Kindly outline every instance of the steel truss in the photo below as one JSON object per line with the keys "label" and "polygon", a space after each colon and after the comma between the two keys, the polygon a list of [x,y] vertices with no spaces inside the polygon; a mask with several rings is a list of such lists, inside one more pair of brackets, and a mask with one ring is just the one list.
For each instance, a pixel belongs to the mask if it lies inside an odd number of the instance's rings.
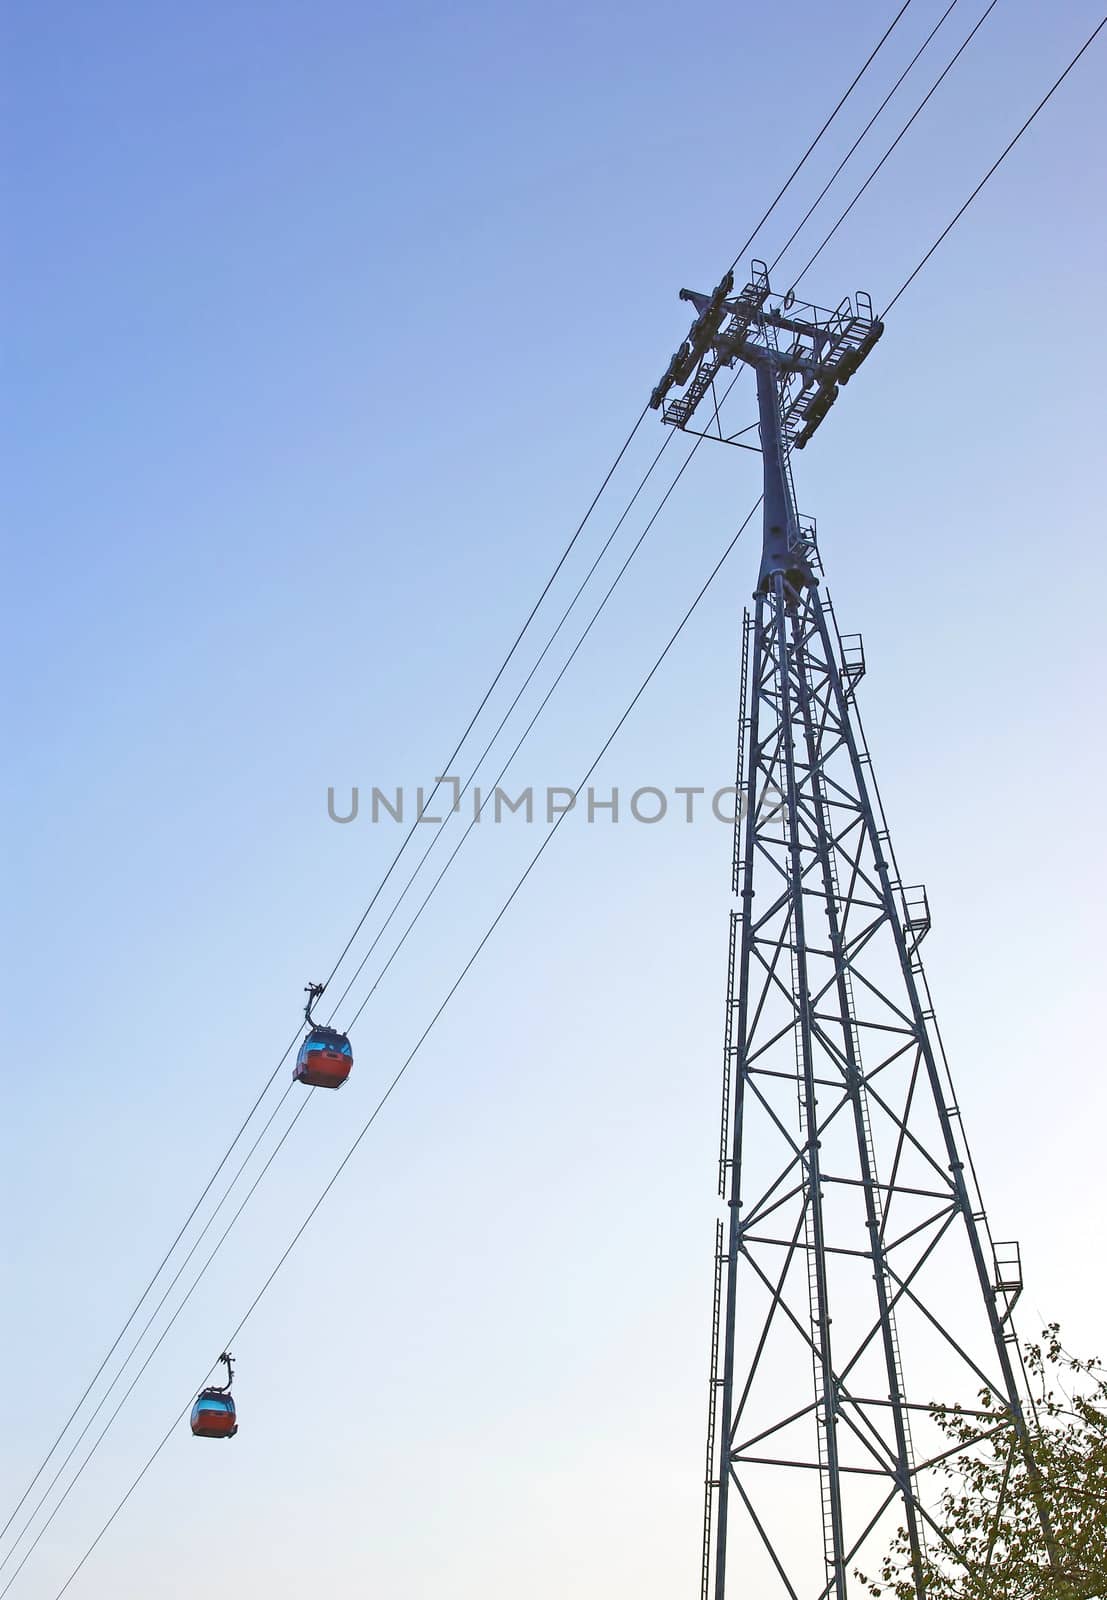
{"label": "steel truss", "polygon": [[856,709],[849,653],[817,586],[794,590],[780,572],[744,623],[743,814],[736,836],[734,887],[742,908],[731,917],[720,1179],[731,1217],[717,1244],[717,1297],[723,1309],[711,1380],[711,1430],[715,1439],[705,1517],[704,1596],[724,1596],[728,1545],[741,1544],[743,1573],[764,1570],[742,1593],[844,1598],[853,1569],[876,1570],[896,1526],[908,1529],[921,1596],[926,1538],[940,1537],[931,1519],[935,1475],[947,1448],[929,1413],[937,1399],[971,1402],[984,1389],[1006,1407],[1014,1430],[1024,1429],[1010,1314],[1019,1287],[1000,1273],[967,1159],[918,947],[930,924],[924,894],[901,883]]}
{"label": "steel truss", "polygon": [[722,367],[743,363],[755,369],[765,485],[763,553],[753,611],[744,618],[741,727],[733,882],[739,905],[730,923],[719,1187],[730,1218],[717,1227],[702,1578],[702,1600],[725,1600],[728,1576],[749,1600],[846,1600],[859,1569],[876,1577],[897,1528],[905,1529],[918,1597],[925,1596],[927,1542],[958,1558],[932,1514],[953,1451],[933,1414],[935,1403],[956,1403],[981,1419],[967,1452],[1005,1433],[1012,1450],[1027,1452],[1027,1431],[1012,1313],[1022,1285],[1016,1247],[993,1244],[972,1170],[919,952],[931,921],[925,890],[901,881],[856,706],[865,660],[859,636],[841,636],[823,587],[814,527],[796,513],[789,454],[808,438],[883,331],[864,295],[832,312],[772,299],[765,268],[756,262],[750,284],[734,298],[729,275],[711,296],[682,291],[699,315],[651,398],[659,410],[672,385],[688,386],[683,398],[664,404],[664,421],[685,428]]}

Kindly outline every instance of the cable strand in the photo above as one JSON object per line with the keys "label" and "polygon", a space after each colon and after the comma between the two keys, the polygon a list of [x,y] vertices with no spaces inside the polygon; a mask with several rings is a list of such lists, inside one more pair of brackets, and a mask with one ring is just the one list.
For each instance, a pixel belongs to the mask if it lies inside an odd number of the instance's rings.
{"label": "cable strand", "polygon": [[[462,794],[466,793],[513,712],[519,703],[624,523],[661,458],[673,440],[674,434],[670,430],[562,615],[535,662],[465,780],[458,790],[456,812]],[[449,824],[451,812],[439,823],[418,863],[406,882],[390,911],[334,1005],[330,1018],[331,1022],[347,997],[376,948],[443,831]]]}
{"label": "cable strand", "polygon": [[[224,1345],[229,1349],[246,1325],[400,1083],[408,1069],[552,841],[569,811],[563,812],[553,824],[379,1100],[374,1109]],[[717,577],[761,503],[759,497],[726,546],[711,571],[575,789],[574,798],[578,797],[625,724]],[[55,1600],[61,1599],[152,1466],[189,1407],[185,1407],[178,1415],[55,1596]]]}
{"label": "cable strand", "polygon": [[731,272],[744,257],[746,252],[754,242],[761,229],[775,211],[776,207],[842,109],[911,4],[911,0],[905,0],[902,5],[825,121],[754,228],[749,237],[737,252],[731,264]]}
{"label": "cable strand", "polygon": [[[111,1382],[93,1410],[0,1563],[0,1571],[8,1564],[97,1417],[121,1381],[128,1366],[166,1301],[183,1274],[291,1092],[294,1085],[290,1082],[229,1183],[128,1352]],[[54,1506],[35,1540],[36,1544],[61,1508],[93,1452],[92,1451]],[[97,1441],[96,1448],[109,1429],[105,1429]],[[118,1413],[118,1407],[109,1422],[109,1428]],[[0,1600],[7,1591],[7,1585],[0,1592]]]}
{"label": "cable strand", "polygon": [[974,189],[890,300],[883,315],[887,315],[910,285],[914,281],[933,255],[1034,121],[1107,24],[1107,15],[1105,15],[1029,115]]}
{"label": "cable strand", "polygon": [[[443,774],[448,772],[492,695],[550,590],[637,433],[649,409],[647,404],[643,409],[616,456],[526,619],[465,729],[443,766]],[[419,824],[417,817],[402,842],[369,903],[359,919],[323,985],[325,993],[377,902]],[[425,804],[428,808],[441,788],[441,778],[437,778]]]}
{"label": "cable strand", "polygon": [[960,0],[951,0],[948,5],[857,137],[797,226],[769,266],[770,272],[774,270],[827,194],[864,139],[957,5]]}
{"label": "cable strand", "polygon": [[[702,439],[697,439],[668,488],[664,496],[632,548],[559,671],[494,781],[493,792],[502,780],[611,598],[615,590],[700,446]],[[436,878],[427,894],[351,1019],[350,1028],[354,1026],[444,877],[469,836],[476,827],[491,796],[486,793],[479,808]]]}
{"label": "cable strand", "polygon": [[[222,1234],[143,1362],[112,1415],[90,1448],[63,1494],[0,1593],[0,1599],[7,1594],[49,1526],[95,1454],[101,1443],[163,1342],[187,1305],[258,1186],[265,1176],[310,1101],[309,1096],[303,1100]],[[172,1427],[120,1502],[59,1593],[64,1593],[89,1555],[169,1438],[172,1430],[192,1406],[191,1399],[174,1420]],[[207,1382],[218,1363],[209,1368],[201,1386]]]}
{"label": "cable strand", "polygon": [[[225,1190],[214,1210],[208,1218],[201,1232],[197,1237],[188,1253],[178,1268],[176,1273],[135,1342],[132,1346],[108,1388],[103,1395],[75,1441],[34,1508],[16,1537],[0,1567],[5,1566],[15,1553],[21,1540],[25,1537],[35,1518],[70,1461],[86,1435],[95,1419],[124,1376],[127,1366],[134,1356],[142,1341],[175,1285],[179,1280],[185,1269],[231,1193],[271,1124],[291,1091],[292,1085],[288,1085],[281,1099],[251,1147],[231,1182]],[[625,521],[627,516],[639,498],[645,486],[665,451],[672,442],[673,434],[669,433],[661,446],[658,450],[624,509],[607,538],[599,553],[594,560],[585,578],[579,586],[577,590],[543,649],[534,667],[529,674],[523,689],[531,681],[538,666],[545,656],[563,627],[566,620],[578,601],[580,597],[610,545]],[[609,600],[616,586],[622,577],[630,563],[630,561],[639,548],[646,534],[651,529],[662,509],[668,500],[690,459],[698,447],[698,440],[681,466],[646,525],[645,529],[633,547],[631,553],[623,563],[613,583],[594,614],[586,632],[590,631],[592,625]],[[52,1509],[46,1521],[39,1531],[31,1547],[25,1554],[11,1581],[17,1576],[31,1553],[62,1506],[75,1485],[77,1480],[88,1465],[93,1455],[112,1424],[115,1413],[99,1436],[75,1475],[63,1492],[58,1501]],[[408,925],[398,944],[390,956],[388,961],[377,978],[370,993],[375,992],[402,945],[425,910],[429,901],[449,866],[456,857],[460,849],[459,845],[448,860],[446,866],[435,881],[431,891],[424,899],[415,916]],[[411,875],[393,906],[388,918],[371,945],[370,950],[359,965],[357,972],[362,970],[369,955],[379,942],[381,937],[401,904],[407,892],[418,873],[430,850],[433,846],[438,836],[436,832],[415,871]],[[540,715],[552,696],[553,690],[560,682],[569,663],[567,662],[558,675],[554,685],[544,698],[538,710],[532,717],[523,736],[517,743],[509,761],[517,754],[523,742],[533,728]],[[260,1179],[268,1170],[277,1151],[274,1151],[259,1177],[252,1186],[243,1203],[239,1208],[232,1220],[232,1227],[256,1189]],[[487,744],[481,758],[482,762],[492,746],[506,722],[511,710],[518,702],[521,697],[522,691],[520,691],[502,720],[492,740]],[[189,1291],[189,1296],[193,1292],[214,1256],[213,1252],[193,1283]],[[357,1014],[359,1018],[369,998],[368,995],[358,1010]],[[168,1326],[163,1332],[154,1348],[156,1349],[168,1331]],[[583,641],[583,635],[572,653],[575,656]],[[138,1377],[144,1370],[149,1360],[149,1356],[139,1372]],[[229,1226],[220,1241],[220,1246],[230,1230]],[[353,979],[343,992],[343,999],[348,992]],[[6,1587],[0,1593],[1,1598],[7,1591]],[[466,786],[479,767],[479,762]],[[506,765],[501,771],[501,778],[506,770]],[[178,1309],[178,1313],[183,1308],[183,1304]],[[282,1137],[281,1143],[285,1142]],[[173,1325],[171,1320],[169,1326]]]}
{"label": "cable strand", "polygon": [[[121,1380],[128,1364],[134,1355],[157,1315],[159,1311],[183,1273],[218,1214],[226,1200],[238,1181],[268,1129],[291,1091],[291,1083],[286,1089],[284,1094],[244,1159],[234,1177],[228,1186],[215,1209],[209,1217],[203,1229],[196,1239],[158,1303],[139,1336],[132,1347],[108,1389],[102,1397],[55,1474],[47,1488],[17,1536],[4,1561],[0,1563],[0,1567],[7,1564],[14,1554],[19,1543],[26,1534],[42,1506],[86,1435],[93,1422],[114,1390]],[[568,659],[564,664],[538,708],[531,718],[523,734],[518,741],[496,780],[497,784],[501,780],[510,763],[518,753],[552,696],[556,688],[560,683],[572,661],[583,644],[584,640],[601,613],[605,608],[619,582],[622,578],[649,531],[653,526],[699,446],[700,441],[697,440],[667,488],[661,500],[649,519],[643,531],[622,564],[615,578],[598,606],[594,612],[584,632],[578,640]],[[674,437],[673,433],[668,433],[664,442],[655,455],[647,470],[601,550],[600,554],[595,559],[589,572],[577,591],[543,650],[539,662],[549,650],[583,591],[599,563],[618,531],[622,526],[627,516],[639,497],[647,481]],[[472,823],[454,850],[412,919],[395,947],[391,953],[384,967],[378,975],[372,987],[355,1014],[353,1021],[348,1025],[347,1032],[352,1031],[353,1026],[360,1017],[372,995],[380,984],[395,958],[425,910],[429,902],[449,867],[457,855],[472,829]],[[51,1511],[45,1523],[38,1533],[33,1544],[27,1552],[13,1576],[13,1581],[31,1553],[62,1506],[92,1457],[111,1425],[120,1407],[110,1420],[108,1424],[99,1436],[75,1475]],[[402,903],[407,892],[421,868],[438,837],[442,829],[438,829],[433,837],[421,860],[408,880],[392,908],[388,918],[371,945],[370,950],[364,958],[358,968],[358,973],[362,970],[369,955],[378,943],[385,930]],[[256,1189],[260,1180],[269,1169],[276,1154],[276,1149],[269,1159],[248,1193],[246,1199],[235,1214],[235,1216],[220,1240],[220,1247],[234,1223],[241,1214],[246,1204]],[[195,1289],[213,1259],[216,1252],[213,1252],[193,1283],[189,1291],[189,1297]],[[505,715],[496,734],[486,747],[480,760],[484,759],[507,719]],[[183,1308],[183,1301],[170,1323],[159,1338],[158,1345],[162,1341],[176,1317]],[[149,1356],[133,1382],[137,1382],[149,1361]],[[351,980],[339,1001],[347,995],[354,980]],[[527,679],[529,684],[539,663],[538,662]],[[0,1591],[0,1600],[7,1591],[7,1587]],[[728,395],[735,380],[732,381],[727,391]],[[521,695],[516,697],[512,707],[517,703]],[[466,788],[473,775],[472,773],[467,781]],[[289,1129],[282,1138],[281,1143],[283,1143]],[[154,1350],[158,1347],[156,1343]]]}
{"label": "cable strand", "polygon": [[[116,1336],[21,1495],[0,1531],[2,1540],[27,1501],[91,1393],[159,1279],[166,1266],[239,1143],[301,1035],[299,1027],[248,1112]],[[644,406],[572,535],[445,766],[446,772],[457,756],[518,649],[539,610],[641,426],[649,407]],[[411,839],[411,831],[400,846],[327,977],[324,989],[330,984],[367,920]],[[430,799],[439,791],[437,782]]]}
{"label": "cable strand", "polygon": [[[485,761],[486,756],[493,747],[506,725],[507,720],[518,705],[518,703],[530,686],[536,673],[549,652],[550,648],[554,643],[567,621],[571,612],[587,586],[592,579],[593,574],[613,543],[614,539],[624,523],[633,505],[638,498],[654,468],[661,459],[667,449],[675,436],[675,432],[670,431],[669,434],[665,435],[664,443],[651,461],[645,475],[638,484],[638,488],[633,493],[625,507],[624,511],[611,532],[606,539],[605,543],[584,577],[584,580],[576,591],[563,612],[560,620],[547,641],[538,659],[531,670],[530,674],[526,675],[526,679],[522,686],[502,717],[498,727],[478,758],[466,779],[458,791],[458,801],[454,807],[454,811],[458,811],[459,806],[461,806],[461,797],[465,794],[469,794],[469,790],[475,777]],[[422,867],[426,864],[427,858],[432,851],[445,830],[450,824],[450,817],[454,813],[449,813],[440,823],[432,836],[418,863],[400,892],[397,897],[397,900],[379,929],[378,933],[374,934],[373,940],[358,964],[357,968],[339,997],[333,1011],[337,1011],[344,1001],[357,980],[365,970],[366,963],[370,962],[370,958],[389,927],[390,923],[395,916],[402,905],[406,895],[416,879],[422,871]],[[662,508],[680,479],[681,475],[696,451],[697,446],[694,446],[693,450],[689,450],[688,455],[667,489],[664,495],[646,524],[645,529],[638,537],[637,541],[633,547],[632,551],[620,568],[613,585],[601,602],[597,612],[593,614],[592,622],[598,615],[598,611],[601,611],[608,601],[611,596],[611,591],[625,572],[630,564],[630,559],[637,553],[646,534],[652,528],[657,519],[657,515],[661,514]],[[518,753],[523,741],[528,735],[541,714],[542,710],[545,710],[553,690],[550,690],[536,713],[531,719],[526,728],[525,732],[515,748],[509,758],[509,763],[501,768],[498,778],[494,779],[493,790],[506,772],[507,768]],[[565,667],[561,667],[561,669],[554,681],[555,687],[561,682],[561,678],[565,677]],[[365,1008],[365,1002],[361,1003],[354,1018],[358,1018]],[[571,661],[582,642],[580,639],[568,660]],[[435,887],[442,881],[444,872],[435,879]],[[469,830],[468,828],[462,837],[469,837]],[[451,862],[459,851],[454,850],[454,856],[450,857]],[[378,979],[385,975],[383,970]],[[389,957],[389,966],[392,961],[392,957]],[[375,983],[372,989],[376,989]],[[370,994],[373,994],[373,990],[370,990]],[[393,955],[397,954],[394,949]],[[564,665],[568,667],[568,662]],[[408,929],[410,932],[411,924]],[[423,905],[426,906],[426,900]],[[368,1000],[368,994],[365,999]],[[421,906],[418,910],[422,910]]]}

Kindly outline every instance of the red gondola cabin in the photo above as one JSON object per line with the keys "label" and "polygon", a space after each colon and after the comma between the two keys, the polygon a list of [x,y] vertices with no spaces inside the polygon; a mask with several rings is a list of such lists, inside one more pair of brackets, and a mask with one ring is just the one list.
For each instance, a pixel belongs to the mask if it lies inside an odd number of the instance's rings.
{"label": "red gondola cabin", "polygon": [[352,1068],[353,1060],[351,1046],[346,1036],[335,1029],[317,1025],[310,1030],[301,1045],[294,1070],[294,1078],[309,1086],[337,1089],[346,1081]]}
{"label": "red gondola cabin", "polygon": [[211,1438],[229,1438],[238,1432],[235,1405],[232,1397],[218,1390],[204,1390],[197,1399],[191,1412],[191,1431],[196,1437]]}
{"label": "red gondola cabin", "polygon": [[222,1386],[211,1386],[202,1390],[195,1402],[191,1413],[190,1424],[192,1434],[197,1437],[223,1439],[233,1437],[238,1431],[235,1403],[231,1391],[233,1380],[233,1359],[230,1354],[225,1352],[218,1358],[227,1368],[227,1383]]}

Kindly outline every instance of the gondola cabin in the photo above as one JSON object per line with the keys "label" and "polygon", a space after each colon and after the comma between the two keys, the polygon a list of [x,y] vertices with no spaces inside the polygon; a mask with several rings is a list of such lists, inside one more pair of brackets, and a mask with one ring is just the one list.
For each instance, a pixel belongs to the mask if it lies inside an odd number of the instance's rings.
{"label": "gondola cabin", "polygon": [[346,1036],[335,1029],[317,1025],[312,1027],[301,1045],[294,1070],[294,1078],[309,1086],[337,1089],[346,1081],[352,1068],[353,1060],[351,1046]]}
{"label": "gondola cabin", "polygon": [[219,1388],[210,1388],[201,1392],[194,1405],[191,1415],[191,1431],[196,1437],[211,1438],[229,1438],[238,1432],[235,1405],[232,1395]]}

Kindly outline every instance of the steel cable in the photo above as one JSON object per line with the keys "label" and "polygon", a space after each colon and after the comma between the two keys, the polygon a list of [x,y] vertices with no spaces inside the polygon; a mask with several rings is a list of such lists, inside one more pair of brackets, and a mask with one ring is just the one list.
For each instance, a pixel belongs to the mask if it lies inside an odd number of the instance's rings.
{"label": "steel cable", "polygon": [[921,271],[1037,117],[1042,110],[1107,24],[1106,14],[1066,66],[964,202],[890,300],[882,315],[886,316]]}
{"label": "steel cable", "polygon": [[[155,1286],[172,1255],[203,1204],[298,1041],[302,1029],[300,1025],[261,1090],[115,1338],[0,1531],[0,1538],[4,1537],[51,1461],[80,1411]],[[643,407],[530,611],[442,770],[448,772],[518,649],[529,628],[641,426],[649,407]],[[324,989],[331,983],[406,850],[417,824],[413,824],[394,856],[326,979]],[[437,782],[429,800],[439,791]]]}
{"label": "steel cable", "polygon": [[731,264],[731,271],[736,267],[756,238],[761,229],[771,216],[779,203],[846,103],[885,43],[908,9],[912,0],[905,0],[900,8],[858,71],[766,210],[743,245],[739,249]]}
{"label": "steel cable", "polygon": [[[263,1178],[309,1103],[309,1099],[304,1099],[294,1115],[199,1272],[146,1357],[105,1426],[97,1437],[61,1498],[24,1554],[18,1566],[0,1592],[0,1597],[7,1594],[50,1525],[54,1517],[89,1463],[158,1350],[177,1320]],[[177,1421],[191,1409],[192,1398],[178,1416]]]}
{"label": "steel cable", "polygon": [[[0,1562],[0,1568],[11,1559],[20,1542],[24,1538],[39,1511],[106,1402],[119,1383],[131,1359],[166,1299],[179,1279],[203,1238],[209,1230],[242,1174],[258,1145],[291,1090],[290,1085],[241,1164],[122,1364],[108,1388],[91,1415],[61,1465],[17,1536],[3,1562]],[[582,645],[587,635],[605,607],[647,534],[653,526],[688,465],[700,442],[695,443],[673,478],[637,540],[591,618],[582,636],[578,640],[571,653],[563,665],[549,691],[530,720],[509,758],[510,765],[547,704],[566,671]],[[588,574],[569,603],[526,681],[529,684],[538,665],[560,632],[586,586],[674,436],[671,433],[657,452],[589,570]],[[4,1590],[0,1590],[1,1598],[24,1565],[30,1554],[44,1534],[69,1496],[99,1445],[110,1428],[120,1407],[117,1408],[52,1509],[29,1549],[25,1552],[24,1557]],[[291,1123],[276,1148],[271,1154],[238,1210],[235,1212],[234,1218],[219,1240],[216,1250],[207,1259],[166,1328],[163,1331],[154,1347],[156,1351],[223,1244],[231,1227],[239,1217],[260,1182],[261,1177],[268,1171],[279,1148],[287,1137],[291,1129]],[[386,964],[356,1014],[359,1018],[370,996],[376,989],[398,952],[420,918],[446,871],[456,857],[469,832],[468,829],[405,930],[398,944],[393,950]],[[388,926],[437,839],[440,828],[432,838],[427,850],[409,878],[371,947],[357,970],[359,974],[387,926]],[[481,761],[488,753],[507,720],[510,710],[517,704],[522,692],[512,702],[512,706],[482,754]],[[150,1357],[143,1364],[131,1385],[132,1388],[148,1365]],[[501,769],[500,778],[507,769],[507,764]],[[293,1119],[293,1123],[298,1119],[299,1111]],[[131,1392],[129,1387],[123,1399]],[[349,984],[343,996],[349,992]]]}
{"label": "steel cable", "polygon": [[[8,1564],[97,1417],[121,1381],[128,1366],[160,1311],[190,1262],[294,1087],[290,1082],[242,1161],[215,1208],[208,1218],[115,1374],[20,1530],[16,1535],[0,1565],[0,1571]],[[103,1432],[82,1465],[61,1495],[10,1580],[0,1592],[0,1600],[57,1514],[103,1436]],[[159,1339],[159,1344],[183,1307],[183,1301]],[[198,1282],[202,1271],[185,1296],[186,1302]],[[132,1389],[148,1363],[148,1359],[131,1384]]]}
{"label": "steel cable", "polygon": [[[231,1348],[376,1121],[422,1047],[545,852],[569,812],[565,810],[554,822],[383,1094],[226,1342],[224,1348]],[[760,505],[759,497],[729,542],[573,792],[574,800],[579,796],[645,692],[715,580]],[[64,1595],[149,1470],[191,1405],[191,1401],[179,1413],[58,1591],[55,1600]]]}
{"label": "steel cable", "polygon": [[775,268],[800,233],[862,142],[954,9],[960,0],[951,0],[948,5],[857,137],[797,226],[769,265],[770,272]]}
{"label": "steel cable", "polygon": [[996,6],[999,0],[991,0],[987,6],[891,143],[880,160],[873,168],[802,269],[793,279],[793,288],[800,282],[836,234],[933,96]]}
{"label": "steel cable", "polygon": [[[557,625],[487,744],[463,783],[458,788],[454,812],[459,808],[461,795],[468,792],[483,763],[568,619],[656,466],[676,435],[674,430],[670,430],[638,486],[565,610]],[[448,823],[448,816],[437,827],[416,867],[410,875],[393,906],[339,997],[331,1014],[332,1019],[356,982]],[[637,551],[683,473],[695,450],[694,446],[669,486],[632,550],[632,556]],[[610,590],[592,619],[593,623],[610,596]],[[616,584],[629,563],[629,556],[616,577]],[[537,719],[537,714],[527,726],[524,739]],[[564,673],[564,666],[554,682],[559,683]],[[495,781],[497,785],[506,771],[505,767]],[[548,702],[548,694],[539,710]]]}

